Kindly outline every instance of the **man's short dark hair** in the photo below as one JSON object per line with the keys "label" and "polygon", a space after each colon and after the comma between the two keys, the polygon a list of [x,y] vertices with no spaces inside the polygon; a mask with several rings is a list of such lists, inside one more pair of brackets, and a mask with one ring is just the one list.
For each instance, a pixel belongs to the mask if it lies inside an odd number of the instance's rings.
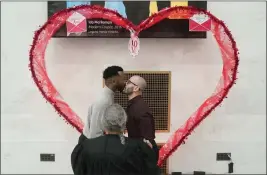
{"label": "man's short dark hair", "polygon": [[109,67],[108,67],[104,70],[103,75],[103,77],[105,80],[112,77],[119,75],[120,74],[118,73],[123,71],[123,68],[119,66],[111,66]]}

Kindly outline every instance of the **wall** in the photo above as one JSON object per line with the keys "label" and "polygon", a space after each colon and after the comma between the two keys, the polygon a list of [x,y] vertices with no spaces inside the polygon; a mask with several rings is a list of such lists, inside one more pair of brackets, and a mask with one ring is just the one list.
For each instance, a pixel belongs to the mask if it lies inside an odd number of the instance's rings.
{"label": "wall", "polygon": [[[216,152],[231,152],[235,167],[235,173],[265,173],[266,155],[265,147],[266,129],[265,93],[266,85],[266,42],[266,13],[265,4],[258,2],[227,3],[209,2],[209,10],[219,18],[225,21],[234,35],[240,50],[240,66],[237,85],[232,89],[227,100],[192,134],[186,144],[181,147],[170,159],[170,171],[190,172],[198,170],[214,173],[224,173],[228,171],[226,162],[216,162]],[[52,39],[47,50],[47,66],[50,77],[60,92],[79,115],[85,118],[88,106],[92,100],[96,91],[102,86],[101,73],[106,66],[116,64],[123,66],[127,70],[163,70],[172,71],[172,81],[171,131],[175,131],[214,89],[220,75],[222,63],[218,49],[213,38],[210,34],[206,40],[177,39],[159,39],[141,40],[141,46],[140,55],[134,59],[130,57],[127,48],[128,39]],[[77,141],[79,134],[59,117],[51,106],[46,103],[32,81],[28,66],[28,54],[34,31],[46,21],[47,7],[46,2],[2,2],[1,13],[1,28],[2,32],[1,45],[1,133],[1,173],[43,173],[72,173],[70,163],[70,154]],[[56,153],[56,163],[42,163],[39,159],[39,153]],[[165,142],[170,133],[157,135],[157,142]]]}

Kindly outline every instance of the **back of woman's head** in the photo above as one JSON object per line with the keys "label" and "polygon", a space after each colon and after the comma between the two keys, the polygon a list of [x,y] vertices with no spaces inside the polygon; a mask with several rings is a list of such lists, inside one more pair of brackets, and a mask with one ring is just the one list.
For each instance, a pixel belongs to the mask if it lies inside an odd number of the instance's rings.
{"label": "back of woman's head", "polygon": [[104,115],[102,119],[102,123],[103,129],[104,131],[113,132],[119,132],[119,133],[123,132],[126,128],[127,115],[126,114],[124,109],[118,104],[113,104],[109,106],[108,106],[105,111]]}

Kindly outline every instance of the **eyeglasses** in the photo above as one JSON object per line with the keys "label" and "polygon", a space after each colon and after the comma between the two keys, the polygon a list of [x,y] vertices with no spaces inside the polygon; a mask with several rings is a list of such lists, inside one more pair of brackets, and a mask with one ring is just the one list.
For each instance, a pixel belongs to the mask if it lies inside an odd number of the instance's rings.
{"label": "eyeglasses", "polygon": [[141,90],[142,90],[138,85],[129,80],[125,83],[127,84],[131,84],[129,83],[133,84],[133,85],[138,87],[140,91]]}
{"label": "eyeglasses", "polygon": [[125,83],[128,84],[130,83],[138,87],[138,85],[129,80]]}

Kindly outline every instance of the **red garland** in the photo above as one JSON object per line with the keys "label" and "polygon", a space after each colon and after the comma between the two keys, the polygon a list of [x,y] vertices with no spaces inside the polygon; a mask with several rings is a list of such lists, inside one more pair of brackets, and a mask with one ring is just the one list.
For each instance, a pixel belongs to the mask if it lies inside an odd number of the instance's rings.
{"label": "red garland", "polygon": [[158,164],[160,167],[166,159],[180,146],[197,126],[220,104],[227,95],[232,86],[234,85],[237,78],[237,71],[239,62],[238,55],[238,49],[231,33],[224,23],[209,12],[202,9],[198,9],[193,7],[173,7],[164,9],[146,19],[137,26],[133,25],[133,23],[123,17],[118,13],[112,10],[106,9],[99,6],[94,6],[82,5],[75,7],[62,10],[54,14],[35,34],[30,52],[30,62],[29,66],[35,83],[46,100],[53,105],[56,111],[70,124],[80,132],[82,132],[83,127],[83,123],[82,121],[63,100],[48,77],[45,66],[45,50],[49,40],[53,35],[65,22],[71,13],[71,12],[76,11],[83,14],[87,19],[94,18],[101,18],[109,20],[116,24],[129,30],[133,29],[137,35],[143,30],[148,28],[164,19],[174,12],[187,14],[186,18],[190,18],[194,14],[199,13],[203,13],[209,16],[212,21],[212,32],[220,47],[223,61],[223,72],[215,93],[212,94],[197,110],[186,122],[182,127],[177,130],[160,150]]}

